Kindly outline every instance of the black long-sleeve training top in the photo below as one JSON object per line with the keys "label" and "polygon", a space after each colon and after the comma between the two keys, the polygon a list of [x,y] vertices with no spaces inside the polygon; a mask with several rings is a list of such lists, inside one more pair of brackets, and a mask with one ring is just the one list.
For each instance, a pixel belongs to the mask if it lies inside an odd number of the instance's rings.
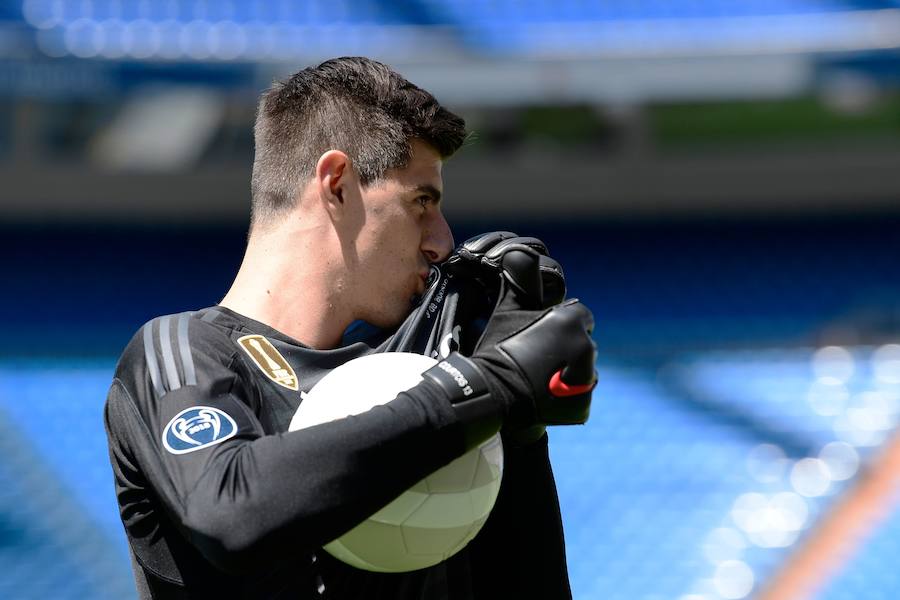
{"label": "black long-sleeve training top", "polygon": [[313,350],[267,326],[220,306],[156,318],[143,326],[127,346],[119,362],[107,401],[105,418],[120,513],[131,550],[140,598],[309,598],[393,600],[461,600],[515,597],[571,598],[557,496],[548,456],[547,438],[524,448],[506,448],[504,473],[499,498],[484,528],[463,551],[433,567],[408,573],[385,574],[358,570],[334,559],[320,548],[358,524],[407,488],[465,451],[459,425],[449,401],[421,385],[368,412],[288,433],[287,429],[305,391],[309,391],[326,373],[347,361],[378,350],[362,341],[327,351]]}

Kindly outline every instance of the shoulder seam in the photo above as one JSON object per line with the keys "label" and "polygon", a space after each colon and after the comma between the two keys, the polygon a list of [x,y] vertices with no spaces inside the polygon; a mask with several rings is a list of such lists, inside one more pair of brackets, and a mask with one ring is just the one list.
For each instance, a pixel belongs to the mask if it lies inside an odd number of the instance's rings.
{"label": "shoulder seam", "polygon": [[[227,357],[228,361],[227,365],[232,365],[236,357],[239,357],[241,353],[232,335],[243,331],[243,326],[241,330],[216,322],[216,318],[222,314],[222,313],[214,308],[197,319],[205,326],[208,326],[217,332],[227,338],[230,351]],[[215,313],[211,319],[210,313]]]}
{"label": "shoulder seam", "polygon": [[201,318],[202,321],[211,323],[216,320],[216,318],[222,313],[215,308],[210,308]]}
{"label": "shoulder seam", "polygon": [[[219,323],[215,322],[215,318],[206,318],[211,313],[207,312],[202,316],[197,319],[199,327],[207,327],[211,330],[217,332],[217,335],[222,335],[223,339],[227,339],[228,346],[230,350],[227,356],[227,362],[223,360],[223,364],[231,365],[236,357],[240,354],[239,350],[232,336],[237,330]],[[191,313],[193,317],[198,311]],[[216,311],[216,316],[222,314]],[[193,364],[193,359],[191,356],[191,361]]]}
{"label": "shoulder seam", "polygon": [[197,316],[197,310],[154,317],[142,327],[143,347],[146,363],[153,389],[158,399],[184,386],[194,386],[198,384],[197,372],[192,343],[201,330],[208,329],[229,346],[229,351],[222,355],[222,365],[231,365],[240,353],[232,335],[236,330]]}
{"label": "shoulder seam", "polygon": [[[151,381],[155,392],[160,397],[183,386],[197,384],[196,369],[190,342],[190,321],[195,312],[194,310],[153,318],[143,326],[143,347]],[[177,346],[177,358],[173,340],[174,336]],[[154,323],[157,330],[154,334]]]}

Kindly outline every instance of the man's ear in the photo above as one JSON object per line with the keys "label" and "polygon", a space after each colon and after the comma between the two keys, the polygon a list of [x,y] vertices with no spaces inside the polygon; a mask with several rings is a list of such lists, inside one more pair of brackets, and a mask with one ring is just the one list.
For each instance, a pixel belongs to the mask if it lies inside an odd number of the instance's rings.
{"label": "man's ear", "polygon": [[348,186],[352,181],[353,177],[350,158],[344,152],[337,150],[329,150],[320,157],[316,166],[316,184],[318,196],[331,216],[333,220],[338,220],[342,217],[345,207],[344,201]]}

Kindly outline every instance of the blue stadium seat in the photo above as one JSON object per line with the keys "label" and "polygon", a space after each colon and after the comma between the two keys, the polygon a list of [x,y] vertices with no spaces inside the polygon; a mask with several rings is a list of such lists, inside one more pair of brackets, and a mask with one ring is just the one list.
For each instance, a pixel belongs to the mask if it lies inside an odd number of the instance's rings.
{"label": "blue stadium seat", "polygon": [[41,360],[29,363],[18,362],[0,367],[0,542],[0,554],[4,574],[0,579],[0,598],[115,599],[135,596],[122,526],[118,519],[102,421],[102,405],[111,374],[111,364],[106,360],[102,365]]}

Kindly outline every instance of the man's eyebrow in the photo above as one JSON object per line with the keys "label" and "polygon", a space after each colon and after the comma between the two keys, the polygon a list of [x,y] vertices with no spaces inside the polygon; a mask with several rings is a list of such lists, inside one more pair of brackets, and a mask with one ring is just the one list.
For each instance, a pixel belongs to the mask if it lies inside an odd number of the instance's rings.
{"label": "man's eyebrow", "polygon": [[424,193],[431,195],[435,202],[440,202],[442,195],[441,191],[432,185],[428,184],[424,184],[416,187],[414,191]]}

